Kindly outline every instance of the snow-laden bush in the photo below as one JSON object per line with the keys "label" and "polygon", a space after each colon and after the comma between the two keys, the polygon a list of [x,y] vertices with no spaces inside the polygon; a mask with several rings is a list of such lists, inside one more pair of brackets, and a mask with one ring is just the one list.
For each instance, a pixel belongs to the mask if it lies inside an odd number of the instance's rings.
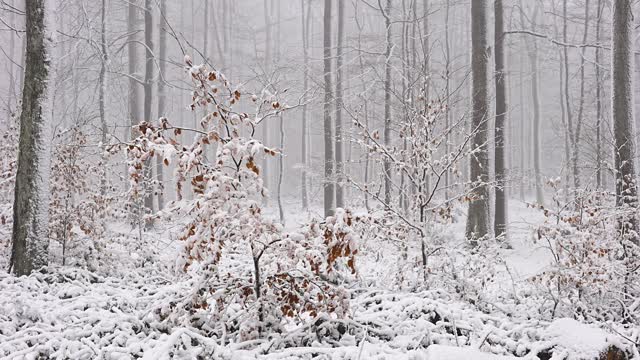
{"label": "snow-laden bush", "polygon": [[542,295],[552,302],[552,306],[548,306],[548,317],[567,316],[587,321],[612,321],[636,323],[640,320],[640,248],[631,241],[636,234],[624,234],[619,230],[624,228],[624,223],[637,216],[635,209],[616,206],[612,194],[600,191],[584,191],[576,192],[576,199],[568,203],[563,202],[564,194],[558,192],[554,198],[554,206],[549,208],[538,205],[530,205],[545,213],[546,221],[537,229],[537,240],[552,253],[554,261],[550,268],[532,279]]}
{"label": "snow-laden bush", "polygon": [[[197,129],[176,126],[164,117],[156,123],[144,122],[139,125],[140,136],[127,146],[131,193],[134,198],[143,196],[144,171],[151,158],[160,157],[166,166],[174,162],[178,200],[168,205],[157,218],[179,217],[187,219],[182,236],[176,268],[197,278],[193,293],[157,311],[160,321],[172,321],[195,326],[223,339],[253,339],[263,337],[267,328],[271,334],[283,331],[286,317],[295,322],[310,320],[321,315],[344,317],[348,309],[347,294],[335,282],[337,272],[355,273],[356,244],[351,229],[353,218],[350,212],[341,209],[322,223],[313,223],[294,233],[285,233],[281,224],[263,214],[261,205],[268,191],[264,188],[258,163],[263,157],[275,156],[277,152],[252,137],[257,125],[267,126],[266,119],[278,115],[288,108],[265,90],[261,95],[244,95],[242,89],[233,88],[221,73],[202,65],[196,66],[186,57],[187,70],[194,87],[191,109],[205,113]],[[193,144],[181,144],[177,135],[182,133],[195,133]],[[182,196],[186,184],[190,185],[194,198],[187,200]],[[252,114],[235,110],[255,107]],[[215,148],[215,155],[211,157],[211,147]]]}

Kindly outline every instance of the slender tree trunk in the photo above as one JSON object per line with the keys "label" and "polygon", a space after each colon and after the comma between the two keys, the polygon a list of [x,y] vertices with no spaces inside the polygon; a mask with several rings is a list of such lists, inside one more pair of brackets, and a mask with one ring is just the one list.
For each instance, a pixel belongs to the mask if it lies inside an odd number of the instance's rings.
{"label": "slender tree trunk", "polygon": [[477,240],[489,235],[489,200],[488,181],[489,161],[487,151],[487,134],[489,110],[488,95],[488,56],[487,51],[488,47],[487,28],[486,0],[473,0],[471,4],[471,10],[472,64],[471,68],[472,74],[472,125],[471,130],[473,134],[472,145],[474,152],[470,160],[470,178],[473,188],[471,193],[466,228],[466,235],[473,245],[477,245]]}
{"label": "slender tree trunk", "polygon": [[[265,40],[264,69],[266,78],[269,78],[270,74],[271,64],[272,61],[271,56],[272,37],[271,20],[269,8],[269,0],[264,0],[263,8],[264,12],[265,32],[266,39]],[[271,187],[270,177],[271,175],[271,171],[268,159],[265,159],[263,163],[263,175],[264,187],[268,189]],[[263,142],[265,145],[269,145],[270,138],[269,133],[269,128],[267,123],[263,122],[262,126],[263,136]],[[265,198],[265,203],[268,203],[266,196]]]}
{"label": "slender tree trunk", "polygon": [[[538,57],[538,49],[536,40],[530,41],[528,37],[525,37],[525,44],[528,49],[531,77],[531,89],[533,112],[533,120],[532,125],[533,131],[532,138],[533,164],[534,179],[536,195],[536,203],[544,205],[544,197],[541,171],[540,148],[540,107],[539,84]],[[532,31],[536,32],[536,25],[539,8],[536,3],[532,21]],[[524,15],[522,10],[520,14],[522,24],[524,25]]]}
{"label": "slender tree trunk", "polygon": [[[359,76],[361,83],[362,95],[361,97],[362,101],[364,122],[365,128],[369,129],[369,116],[368,101],[365,95],[367,90],[366,81],[363,75],[366,71],[362,52],[358,56],[359,68],[361,76]],[[368,212],[370,208],[369,201],[369,192],[370,188],[369,185],[370,163],[370,152],[365,149],[364,154],[365,158],[364,163],[364,169],[363,180],[365,185],[364,200],[365,209],[366,208]],[[357,44],[358,48],[362,48],[362,35],[364,24],[360,24],[358,16],[359,16],[357,9],[354,16],[358,30],[358,42]],[[369,140],[365,138],[365,144],[369,146]]]}
{"label": "slender tree trunk", "polygon": [[[574,186],[576,189],[580,187],[579,164],[579,148],[582,125],[583,121],[585,90],[585,55],[586,47],[581,47],[580,74],[580,94],[577,121],[576,120],[575,141],[574,139],[575,145],[573,150],[572,159],[573,173],[574,171]],[[585,11],[584,28],[582,43],[586,45],[588,38],[590,13],[590,1],[586,0],[584,7]]]}
{"label": "slender tree trunk", "polygon": [[494,0],[495,23],[494,38],[495,43],[494,47],[495,53],[495,94],[496,98],[495,113],[495,132],[494,136],[495,140],[495,179],[496,183],[495,200],[494,232],[496,237],[502,236],[506,237],[507,229],[507,209],[505,155],[505,126],[507,107],[507,101],[504,44],[504,37],[503,8],[502,0]]}
{"label": "slender tree trunk", "polygon": [[[559,60],[559,88],[561,115],[561,121],[564,132],[564,164],[565,178],[563,182],[563,186],[565,201],[569,201],[569,186],[571,178],[571,173],[569,170],[569,166],[571,159],[571,143],[568,126],[567,117],[565,106],[564,79],[564,63],[563,50],[559,48],[558,50]],[[553,23],[556,38],[559,38],[560,34],[555,16]],[[555,2],[552,2],[553,11],[556,12],[556,7]]]}
{"label": "slender tree trunk", "polygon": [[[165,18],[167,15],[166,4],[166,0],[160,0],[159,5],[160,9],[159,28],[159,49],[158,53],[159,69],[160,76],[157,84],[158,104],[158,117],[162,117],[166,116],[165,104],[167,100],[165,82],[163,77],[166,75],[167,52],[166,29],[166,23]],[[163,172],[164,168],[162,159],[159,156],[156,160],[156,170],[158,182],[162,185],[164,180]],[[164,195],[162,189],[158,191],[157,200],[158,210],[162,210],[164,207]]]}
{"label": "slender tree trunk", "polygon": [[527,172],[525,157],[525,149],[526,145],[525,138],[525,126],[527,122],[525,118],[525,109],[524,86],[524,65],[525,61],[524,52],[521,50],[519,58],[519,95],[520,117],[519,129],[520,135],[519,155],[520,171],[520,200],[525,202],[525,188],[526,170]]}
{"label": "slender tree trunk", "polygon": [[345,203],[344,194],[344,162],[342,138],[342,117],[343,95],[343,57],[344,29],[344,20],[345,16],[344,1],[338,1],[338,7],[337,11],[338,21],[337,39],[336,60],[336,93],[335,104],[336,108],[335,123],[335,155],[336,177],[336,207],[340,208],[344,208]]}
{"label": "slender tree trunk", "polygon": [[[284,155],[282,152],[278,157],[278,168],[277,191],[277,201],[278,205],[280,222],[284,224],[285,220],[282,199],[282,187],[285,169],[284,166]],[[280,39],[281,21],[281,15],[280,2],[277,2],[276,15],[276,49],[275,56],[277,64],[280,60],[281,48],[280,49],[282,43]],[[284,118],[280,113],[279,121],[280,150],[285,151],[285,135]]]}
{"label": "slender tree trunk", "polygon": [[[632,87],[633,65],[633,31],[632,0],[618,0],[613,2],[612,37],[612,112],[615,148],[616,182],[616,206],[637,208],[637,190],[635,168],[635,152],[634,108]],[[620,223],[622,233],[630,237],[636,245],[640,245],[640,241],[636,233],[638,229],[636,214],[635,213],[627,218],[621,219]]]}
{"label": "slender tree trunk", "polygon": [[[14,70],[15,66],[13,62],[15,61],[14,57],[15,49],[15,40],[16,34],[15,30],[10,32],[9,49],[9,83],[8,106],[7,105],[8,113],[8,118],[11,118],[12,114],[14,110],[12,107],[16,96],[16,82],[14,76]],[[15,19],[15,12],[10,10],[9,18],[9,22],[12,26],[16,26]],[[12,0],[11,5],[13,7],[15,7],[15,0]]]}
{"label": "slender tree trunk", "polygon": [[[428,102],[430,98],[430,74],[431,70],[430,37],[429,14],[429,0],[423,0],[423,26],[424,36],[423,41],[424,63],[424,85],[425,101]],[[447,5],[449,1],[447,0]]]}
{"label": "slender tree trunk", "polygon": [[[152,4],[151,0],[144,0],[144,30],[145,56],[145,73],[143,89],[144,91],[144,120],[149,122],[152,121],[151,116],[152,97],[153,63],[153,51],[152,34],[153,30],[152,11]],[[144,205],[149,211],[153,211],[153,196],[150,194],[146,194],[144,201]],[[152,176],[152,168],[150,163],[146,168],[147,170],[145,175],[148,180],[151,180]]]}
{"label": "slender tree trunk", "polygon": [[[602,77],[600,69],[601,54],[601,50],[599,47],[595,49],[595,65],[594,63],[596,80],[596,181],[598,189],[603,189],[603,180],[602,169],[603,165],[602,146]],[[602,0],[598,0],[597,7],[596,41],[596,43],[600,43],[601,37],[602,4]]]}
{"label": "slender tree trunk", "polygon": [[[445,42],[445,97],[446,101],[445,116],[445,126],[446,130],[445,141],[445,152],[447,155],[451,153],[450,142],[451,142],[449,129],[451,125],[451,113],[450,109],[451,99],[450,100],[451,94],[450,86],[451,80],[451,73],[450,38],[449,34],[450,22],[450,9],[451,7],[450,0],[446,0],[445,11],[445,18],[444,22],[445,26],[444,32]],[[444,174],[445,178],[445,200],[450,198],[449,190],[450,186],[450,172],[448,171]]]}
{"label": "slender tree trunk", "polygon": [[10,265],[16,275],[26,275],[48,265],[48,233],[50,142],[50,124],[46,115],[53,105],[49,92],[53,90],[47,87],[52,67],[49,48],[49,37],[55,33],[52,9],[53,2],[49,0],[30,0],[25,2],[26,34],[26,64],[20,121],[19,152],[14,194],[13,217],[12,250]]}
{"label": "slender tree trunk", "polygon": [[334,173],[333,163],[334,157],[333,149],[331,109],[332,95],[332,89],[331,50],[331,27],[332,0],[324,0],[324,42],[323,46],[324,52],[324,110],[324,171],[325,175],[324,184],[324,217],[331,216],[335,213],[335,192],[333,175]]}
{"label": "slender tree trunk", "polygon": [[[567,125],[572,151],[572,156],[571,160],[574,188],[578,189],[576,185],[580,183],[579,182],[577,171],[577,167],[572,165],[578,164],[574,157],[577,151],[577,143],[574,131],[573,118],[570,101],[569,80],[569,62],[568,47],[563,47],[564,59],[564,77],[565,107],[567,119]],[[563,42],[567,44],[567,31],[568,27],[567,8],[567,0],[563,0]]]}
{"label": "slender tree trunk", "polygon": [[[308,200],[307,177],[308,164],[307,159],[308,146],[307,142],[308,130],[307,107],[306,100],[302,107],[302,135],[301,144],[302,162],[303,164],[301,174],[301,190],[302,206],[304,210],[308,210],[309,206]],[[303,51],[304,58],[303,91],[306,97],[309,87],[308,83],[309,79],[309,66],[308,39],[310,11],[310,0],[308,0],[309,7],[308,5],[309,12],[305,13],[305,0],[301,0],[302,24],[301,24],[302,31]]]}
{"label": "slender tree trunk", "polygon": [[209,61],[209,32],[210,28],[209,23],[209,0],[204,0],[204,6],[205,4],[203,18],[204,22],[203,25],[204,29],[203,34],[203,49],[204,61],[207,62]]}
{"label": "slender tree trunk", "polygon": [[131,127],[129,134],[131,139],[137,137],[137,133],[133,128],[140,122],[139,113],[139,100],[137,88],[138,86],[138,81],[136,81],[137,63],[138,62],[136,48],[136,44],[137,38],[136,33],[137,11],[137,6],[136,1],[131,0],[128,5],[128,19],[127,23],[128,41],[127,47],[128,51],[128,72],[131,77],[129,80],[129,124]]}
{"label": "slender tree trunk", "polygon": [[[107,13],[106,0],[101,0],[101,22],[100,39],[101,59],[101,63],[99,77],[99,110],[101,126],[101,140],[103,148],[102,160],[106,162],[106,159],[104,155],[106,152],[108,141],[108,128],[106,116],[106,99],[107,77],[106,68],[109,61],[106,37],[106,15]],[[107,172],[103,170],[101,181],[101,189],[102,195],[106,193]],[[107,168],[106,163],[102,163],[105,170]]]}
{"label": "slender tree trunk", "polygon": [[[392,8],[392,0],[387,0],[386,9],[381,9],[382,12],[385,19],[386,35],[385,65],[384,98],[384,146],[389,149],[391,145],[391,61],[392,39],[392,34],[390,12]],[[392,177],[390,160],[385,158],[383,162],[384,182],[384,198],[385,204],[390,205],[391,203],[391,197]]]}

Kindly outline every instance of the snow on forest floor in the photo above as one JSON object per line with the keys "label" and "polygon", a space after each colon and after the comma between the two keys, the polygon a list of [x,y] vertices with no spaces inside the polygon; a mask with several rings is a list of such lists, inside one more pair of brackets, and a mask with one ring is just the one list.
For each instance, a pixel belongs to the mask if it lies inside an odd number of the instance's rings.
{"label": "snow on forest floor", "polygon": [[[623,336],[594,326],[581,324],[571,319],[559,319],[550,323],[518,315],[518,311],[488,313],[441,290],[421,290],[413,292],[367,287],[351,289],[351,317],[347,320],[320,318],[308,326],[289,329],[289,333],[262,340],[220,346],[216,340],[200,335],[196,329],[185,327],[168,327],[153,314],[167,305],[167,301],[189,293],[190,281],[177,281],[172,272],[161,267],[131,269],[114,276],[104,277],[81,269],[66,267],[21,278],[0,273],[0,359],[35,359],[37,354],[48,354],[45,358],[60,359],[230,359],[289,359],[304,358],[333,359],[429,359],[450,360],[466,359],[493,360],[521,357],[555,348],[554,359],[594,359],[611,346],[629,348]],[[545,268],[550,262],[551,257],[541,244],[534,244],[532,227],[543,220],[541,214],[515,201],[511,204],[511,250],[501,250],[506,265],[503,272],[497,276],[496,289],[508,288]],[[165,230],[165,237],[157,243],[163,250],[162,258],[170,262],[174,252],[170,240],[175,234]],[[308,214],[297,212],[288,215],[288,227],[304,222]],[[457,237],[463,233],[463,225],[459,221],[447,230]],[[294,339],[305,347],[286,347],[281,345]],[[361,264],[366,270],[380,265]]]}

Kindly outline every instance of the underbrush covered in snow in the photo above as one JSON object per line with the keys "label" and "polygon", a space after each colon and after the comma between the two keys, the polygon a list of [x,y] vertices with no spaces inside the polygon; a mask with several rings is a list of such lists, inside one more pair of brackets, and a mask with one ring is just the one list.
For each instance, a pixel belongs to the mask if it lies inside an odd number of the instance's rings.
{"label": "underbrush covered in snow", "polygon": [[[454,360],[474,356],[494,354],[521,357],[554,353],[557,359],[594,359],[612,347],[626,351],[628,355],[639,356],[630,340],[638,337],[638,330],[610,324],[586,325],[565,317],[549,322],[508,317],[502,314],[487,314],[449,294],[439,291],[405,292],[355,288],[350,290],[350,316],[342,319],[320,315],[303,325],[296,325],[294,320],[283,319],[282,324],[288,330],[265,338],[242,341],[206,335],[206,329],[173,325],[161,315],[176,300],[189,293],[194,285],[192,280],[178,280],[161,273],[138,271],[122,277],[104,277],[81,269],[51,268],[49,273],[35,273],[28,277],[19,278],[0,274],[0,354],[3,358],[102,359],[140,358],[157,359],[188,359],[192,358],[243,359],[262,355],[269,359],[293,358],[362,359],[376,358],[413,359],[443,359],[432,354],[452,354]],[[449,347],[465,347],[467,350],[454,350]]]}

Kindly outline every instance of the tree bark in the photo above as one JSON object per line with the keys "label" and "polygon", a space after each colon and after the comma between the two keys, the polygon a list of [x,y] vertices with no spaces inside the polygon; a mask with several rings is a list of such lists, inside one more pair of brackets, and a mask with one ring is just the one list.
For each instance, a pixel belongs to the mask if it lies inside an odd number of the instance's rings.
{"label": "tree bark", "polygon": [[336,60],[336,93],[335,104],[336,108],[335,119],[335,147],[336,195],[336,207],[340,208],[344,208],[345,203],[344,196],[344,162],[342,138],[342,117],[343,95],[343,57],[344,29],[344,18],[345,16],[344,1],[338,1],[338,7],[337,11],[338,21],[337,39]]}
{"label": "tree bark", "polygon": [[19,153],[14,194],[11,268],[16,275],[26,275],[48,265],[48,229],[50,145],[50,124],[45,115],[53,106],[49,95],[48,80],[52,66],[47,42],[50,35],[54,33],[53,25],[52,2],[45,0],[30,0],[25,2],[26,30],[26,64],[20,121]]}
{"label": "tree bark", "polygon": [[[577,144],[574,131],[573,118],[570,101],[569,80],[569,62],[568,47],[563,47],[564,63],[564,83],[565,107],[567,123],[567,127],[572,150],[572,158],[570,159],[572,166],[572,172],[574,188],[577,188],[576,184],[579,184],[579,177],[577,173],[577,167],[573,165],[578,163],[574,161],[573,155],[575,155]],[[563,0],[563,42],[567,44],[567,31],[568,27],[567,8],[567,0]]]}
{"label": "tree bark", "polygon": [[323,63],[324,69],[324,142],[324,173],[325,177],[324,182],[324,217],[331,216],[335,213],[335,192],[333,174],[334,174],[333,163],[334,159],[333,146],[331,108],[332,95],[331,52],[331,24],[332,0],[324,0],[324,36],[323,45],[324,59]]}
{"label": "tree bark", "polygon": [[131,127],[129,133],[129,137],[132,139],[138,136],[134,128],[140,121],[139,115],[139,100],[137,88],[138,86],[138,81],[136,80],[137,64],[138,61],[136,49],[136,40],[137,5],[135,0],[131,0],[128,5],[127,31],[129,35],[127,44],[128,54],[128,72],[130,76],[129,81],[129,92],[128,96],[129,100],[129,124]]}
{"label": "tree bark", "polygon": [[[152,35],[153,31],[152,10],[151,0],[144,0],[144,32],[145,54],[145,74],[143,87],[144,93],[144,121],[152,122],[152,117],[151,111],[152,103],[152,97],[153,65],[153,48]],[[153,211],[153,196],[150,194],[146,194],[144,201],[144,205],[149,211]],[[148,181],[152,181],[152,167],[150,165],[146,167],[145,176]]]}
{"label": "tree bark", "polygon": [[505,125],[507,109],[506,76],[505,68],[503,7],[502,0],[494,0],[495,25],[494,38],[495,43],[494,47],[495,53],[495,94],[496,98],[495,113],[495,132],[494,136],[495,150],[494,154],[495,158],[495,179],[496,183],[495,200],[494,232],[496,237],[502,236],[506,237],[507,227],[507,218],[506,187],[505,150]]}
{"label": "tree bark", "polygon": [[[390,148],[391,144],[391,61],[392,39],[391,22],[390,13],[392,6],[392,0],[387,0],[386,9],[381,9],[384,19],[385,17],[386,37],[385,64],[384,99],[384,144],[385,148]],[[391,205],[391,193],[392,181],[391,164],[389,159],[385,158],[383,162],[384,184],[384,200],[386,205]]]}
{"label": "tree bark", "polygon": [[487,29],[486,0],[473,0],[471,4],[471,20],[472,54],[471,58],[472,84],[472,148],[474,152],[470,160],[470,179],[472,184],[466,228],[466,237],[471,241],[472,245],[477,245],[477,240],[489,235],[489,201],[488,180],[489,162],[487,150],[488,109],[489,111],[487,78],[488,72],[488,49]]}
{"label": "tree bark", "polygon": [[[271,20],[268,3],[268,0],[264,0],[263,10],[264,12],[265,32],[264,65],[265,78],[269,78],[270,69],[272,60],[271,55],[272,37]],[[270,181],[271,171],[269,164],[269,159],[265,159],[263,162],[263,179],[264,187],[268,189],[272,186]],[[269,145],[270,138],[269,133],[269,128],[267,122],[262,123],[262,131],[263,133],[262,140],[265,145]],[[268,203],[268,200],[265,196],[265,203]]]}
{"label": "tree bark", "polygon": [[[106,0],[101,0],[101,23],[100,38],[101,60],[99,78],[99,110],[101,126],[101,140],[103,148],[103,154],[102,155],[103,161],[106,161],[105,154],[107,149],[108,135],[108,128],[106,116],[106,96],[107,78],[106,69],[108,62],[108,53],[106,37],[106,15],[107,11],[106,4]],[[103,170],[101,181],[101,193],[106,194],[107,171]],[[106,168],[106,163],[102,163],[105,170]]]}
{"label": "tree bark", "polygon": [[[158,53],[159,59],[159,72],[161,75],[158,80],[157,86],[158,102],[158,116],[161,117],[166,116],[165,104],[167,100],[166,97],[166,89],[165,82],[163,78],[166,74],[167,50],[166,31],[167,33],[165,17],[167,16],[166,7],[166,0],[160,0],[159,5],[160,9],[159,28],[159,49]],[[164,167],[162,159],[159,156],[156,160],[156,170],[158,183],[159,182],[162,186],[164,179],[163,173]],[[164,195],[162,190],[160,190],[157,195],[157,200],[158,210],[162,210],[164,207]]]}
{"label": "tree bark", "polygon": [[[585,85],[585,55],[586,47],[581,47],[580,74],[580,94],[578,112],[575,134],[575,145],[573,151],[572,160],[573,170],[575,175],[574,178],[574,186],[576,189],[580,187],[579,164],[579,147],[584,111]],[[585,44],[588,39],[589,26],[590,14],[589,16],[590,8],[590,1],[586,0],[584,7],[585,11],[584,28],[582,43]]]}
{"label": "tree bark", "polygon": [[[635,169],[634,116],[634,108],[632,88],[633,64],[633,27],[632,0],[618,0],[613,2],[612,38],[612,113],[614,134],[616,177],[616,206],[637,208],[637,190]],[[620,224],[620,229],[623,234],[630,235],[632,240],[638,246],[640,242],[636,234],[638,227],[635,212],[629,218],[621,219]]]}
{"label": "tree bark", "polygon": [[[308,161],[307,161],[308,153],[307,155],[308,147],[307,139],[308,133],[308,119],[307,121],[308,110],[306,100],[302,107],[302,132],[301,147],[302,159],[301,184],[301,192],[302,208],[307,211],[309,207],[308,199],[307,178]],[[308,83],[309,79],[309,48],[308,43],[309,39],[308,35],[309,31],[310,5],[310,0],[308,1],[309,7],[308,5],[309,12],[305,13],[305,0],[301,0],[302,24],[302,38],[304,62],[303,77],[303,92],[306,96],[309,87]]]}
{"label": "tree bark", "polygon": [[[603,165],[602,146],[602,78],[600,68],[601,50],[599,47],[595,49],[595,65],[594,63],[596,80],[596,179],[597,189],[603,189],[603,178],[602,169]],[[597,7],[596,41],[596,43],[600,43],[601,37],[602,4],[602,0],[598,0]]]}

